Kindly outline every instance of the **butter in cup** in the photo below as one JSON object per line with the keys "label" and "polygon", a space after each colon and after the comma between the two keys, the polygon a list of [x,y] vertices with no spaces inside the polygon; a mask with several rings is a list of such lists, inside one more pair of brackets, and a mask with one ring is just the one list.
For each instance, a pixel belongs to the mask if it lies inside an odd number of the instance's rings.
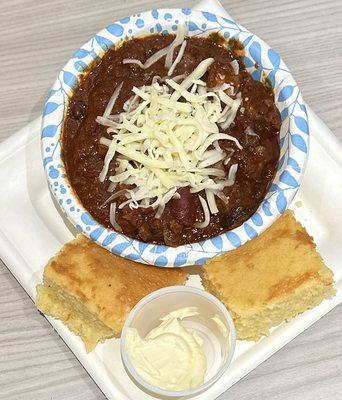
{"label": "butter in cup", "polygon": [[[214,296],[201,289],[182,286],[170,286],[156,291],[143,298],[132,310],[126,320],[121,337],[121,356],[127,372],[134,382],[143,390],[151,394],[168,397],[175,397],[192,396],[204,391],[214,384],[227,369],[232,359],[235,350],[236,334],[233,320],[224,305]],[[144,339],[150,332],[161,324],[161,318],[180,309],[190,309],[195,309],[198,314],[186,317],[181,320],[181,325],[188,331],[194,334],[199,340],[206,359],[206,371],[203,384],[184,390],[167,390],[154,385],[148,382],[137,372],[130,357],[127,340],[127,336],[133,331],[129,328],[135,328],[140,338]]]}

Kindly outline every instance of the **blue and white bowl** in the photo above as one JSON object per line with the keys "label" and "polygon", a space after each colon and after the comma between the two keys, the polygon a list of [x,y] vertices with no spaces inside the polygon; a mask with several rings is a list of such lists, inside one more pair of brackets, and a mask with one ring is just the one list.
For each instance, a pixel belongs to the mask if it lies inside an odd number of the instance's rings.
{"label": "blue and white bowl", "polygon": [[[283,213],[291,202],[299,187],[299,181],[305,167],[309,143],[309,128],[306,107],[299,89],[286,65],[275,51],[259,38],[231,19],[220,17],[210,13],[191,10],[192,9],[157,9],[133,15],[110,24],[93,37],[74,54],[59,74],[50,92],[44,109],[41,139],[43,162],[51,190],[67,217],[77,229],[105,248],[114,253],[133,260],[162,267],[177,267],[204,263],[206,259],[236,248],[259,235]],[[190,36],[206,35],[216,31],[221,33],[226,38],[237,38],[245,47],[244,63],[255,80],[263,80],[267,78],[274,88],[276,104],[281,113],[282,123],[280,138],[281,153],[275,178],[264,200],[254,215],[239,227],[218,236],[196,243],[184,245],[175,248],[164,245],[157,245],[141,242],[102,226],[83,208],[68,181],[61,157],[61,133],[66,109],[74,87],[77,85],[79,76],[95,59],[104,55],[108,49],[124,39],[134,36],[152,33],[174,33],[181,22],[186,22]]]}

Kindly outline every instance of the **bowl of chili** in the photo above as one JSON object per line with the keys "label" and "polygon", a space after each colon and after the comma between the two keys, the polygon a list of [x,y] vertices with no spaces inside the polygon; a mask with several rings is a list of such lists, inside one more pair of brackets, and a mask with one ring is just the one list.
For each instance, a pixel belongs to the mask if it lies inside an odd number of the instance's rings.
{"label": "bowl of chili", "polygon": [[[304,170],[309,146],[309,132],[306,109],[300,91],[289,70],[276,52],[260,39],[233,21],[210,13],[184,9],[164,9],[150,11],[124,18],[107,26],[77,51],[61,71],[50,93],[44,109],[41,140],[44,167],[51,190],[65,214],[78,230],[115,254],[151,265],[174,267],[204,263],[206,259],[236,248],[260,234],[285,211],[298,189],[300,178]],[[140,158],[141,154],[157,158],[158,164]],[[152,135],[166,135],[170,134],[161,148],[162,137]],[[173,121],[182,119],[182,129]],[[151,118],[151,106],[156,114]]]}

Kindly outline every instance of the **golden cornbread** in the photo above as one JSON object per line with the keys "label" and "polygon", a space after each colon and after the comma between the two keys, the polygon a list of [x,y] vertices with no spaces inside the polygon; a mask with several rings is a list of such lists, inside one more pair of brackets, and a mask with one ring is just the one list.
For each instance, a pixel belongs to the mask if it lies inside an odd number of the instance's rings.
{"label": "golden cornbread", "polygon": [[324,264],[321,257],[316,250],[313,240],[295,219],[292,211],[288,211],[261,235],[235,250],[214,258],[206,263],[203,276],[203,283],[206,289],[220,299],[226,306],[232,314],[239,339],[257,340],[263,335],[268,335],[271,327],[279,324],[284,321],[288,321],[297,315],[317,305],[325,298],[334,295],[333,280],[333,274]]}
{"label": "golden cornbread", "polygon": [[139,300],[153,291],[163,287],[174,285],[183,284],[188,275],[180,269],[170,269],[147,266],[112,254],[80,234],[76,239],[64,245],[58,254],[50,260],[44,270],[43,283],[37,286],[37,293],[36,304],[38,309],[44,313],[61,320],[76,334],[81,337],[85,344],[87,351],[91,351],[99,341],[103,342],[107,338],[120,335],[126,316]]}

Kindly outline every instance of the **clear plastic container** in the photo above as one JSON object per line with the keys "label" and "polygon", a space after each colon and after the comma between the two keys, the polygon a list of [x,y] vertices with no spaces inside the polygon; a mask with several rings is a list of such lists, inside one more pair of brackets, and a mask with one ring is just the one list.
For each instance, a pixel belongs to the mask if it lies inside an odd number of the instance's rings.
{"label": "clear plastic container", "polygon": [[[216,297],[201,289],[183,286],[170,286],[156,291],[143,298],[131,311],[123,327],[121,338],[121,355],[125,368],[129,375],[140,388],[148,393],[164,397],[182,397],[193,396],[206,390],[218,380],[227,369],[233,357],[236,341],[236,333],[233,321],[229,313],[225,307]],[[182,324],[185,328],[195,332],[203,341],[202,348],[207,360],[207,369],[204,382],[201,386],[187,390],[179,391],[171,391],[159,388],[145,381],[135,370],[130,360],[126,345],[126,336],[128,328],[136,328],[139,334],[143,338],[154,328],[161,324],[160,318],[171,312],[186,307],[196,307],[199,315],[188,317],[182,320]],[[217,316],[227,329],[228,335],[224,335],[224,331],[212,318]]]}

